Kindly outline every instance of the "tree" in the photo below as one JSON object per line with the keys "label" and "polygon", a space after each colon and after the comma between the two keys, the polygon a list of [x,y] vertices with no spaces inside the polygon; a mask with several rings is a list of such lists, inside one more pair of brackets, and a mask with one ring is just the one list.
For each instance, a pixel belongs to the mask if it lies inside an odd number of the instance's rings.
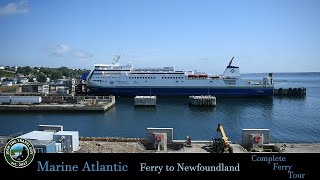
{"label": "tree", "polygon": [[18,73],[22,74],[23,72],[22,67],[18,67],[17,69],[17,73]]}
{"label": "tree", "polygon": [[51,70],[49,68],[45,67],[41,67],[40,69],[40,73],[41,72],[47,75],[51,74]]}
{"label": "tree", "polygon": [[70,77],[70,74],[71,70],[69,68],[65,67],[61,66],[63,67],[58,68],[58,70],[64,75],[62,76]]}
{"label": "tree", "polygon": [[32,72],[32,68],[31,70],[30,66],[26,66],[24,67],[18,67],[17,69],[17,73],[23,74],[26,75],[30,74]]}
{"label": "tree", "polygon": [[31,73],[32,71],[33,70],[29,67],[31,66],[25,66],[24,69],[26,75]]}
{"label": "tree", "polygon": [[59,71],[54,71],[53,73],[52,71],[51,78],[51,79],[55,80],[58,79],[62,79],[63,74]]}
{"label": "tree", "polygon": [[40,82],[46,82],[46,76],[40,73],[39,73],[37,77],[37,81]]}

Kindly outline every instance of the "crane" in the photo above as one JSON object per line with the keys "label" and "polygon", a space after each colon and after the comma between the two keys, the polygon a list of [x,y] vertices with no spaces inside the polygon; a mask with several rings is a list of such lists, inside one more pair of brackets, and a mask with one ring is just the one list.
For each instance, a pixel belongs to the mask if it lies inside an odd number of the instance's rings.
{"label": "crane", "polygon": [[222,124],[218,124],[217,131],[218,132],[220,132],[222,138],[214,138],[213,141],[212,149],[216,152],[219,153],[224,153],[222,152],[228,151],[229,153],[233,153],[233,150],[231,146],[230,147],[230,142],[227,137],[223,127]]}

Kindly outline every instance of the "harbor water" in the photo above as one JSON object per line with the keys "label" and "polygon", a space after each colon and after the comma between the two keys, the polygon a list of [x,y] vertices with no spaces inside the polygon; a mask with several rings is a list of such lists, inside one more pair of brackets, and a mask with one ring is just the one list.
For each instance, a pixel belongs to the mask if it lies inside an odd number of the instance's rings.
{"label": "harbor water", "polygon": [[[205,107],[189,106],[189,101],[188,97],[157,97],[157,107],[140,107],[134,106],[134,97],[116,97],[116,104],[113,108],[106,112],[7,112],[0,112],[0,136],[9,135],[14,135],[18,133],[26,133],[33,130],[36,130],[38,125],[42,124],[63,125],[65,130],[78,130],[81,136],[108,137],[137,137],[142,138],[146,137],[146,128],[151,127],[170,127],[174,128],[174,139],[184,139],[188,136],[195,140],[209,140],[220,135],[216,131],[218,124],[222,124],[227,135],[233,143],[240,143],[242,138],[242,129],[253,128],[257,128],[270,129],[270,138],[271,142],[315,142],[320,143],[320,73],[273,73],[275,87],[305,87],[308,93],[305,97],[274,97],[252,98],[216,98],[217,104],[215,107]],[[243,77],[248,80],[259,80],[267,74],[245,74]]]}

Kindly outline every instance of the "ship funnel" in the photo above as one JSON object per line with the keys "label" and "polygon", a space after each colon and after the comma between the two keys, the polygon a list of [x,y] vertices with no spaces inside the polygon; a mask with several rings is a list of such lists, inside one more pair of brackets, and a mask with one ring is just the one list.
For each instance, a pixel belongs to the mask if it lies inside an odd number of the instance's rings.
{"label": "ship funnel", "polygon": [[235,66],[233,66],[231,65],[234,58],[233,56],[229,63],[224,72],[223,75],[224,78],[231,77],[238,77],[240,76],[240,72],[239,67]]}

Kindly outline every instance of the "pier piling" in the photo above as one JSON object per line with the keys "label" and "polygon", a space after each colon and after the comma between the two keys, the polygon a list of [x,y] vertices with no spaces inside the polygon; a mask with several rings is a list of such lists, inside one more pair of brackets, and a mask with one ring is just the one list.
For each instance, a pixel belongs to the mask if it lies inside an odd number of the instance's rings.
{"label": "pier piling", "polygon": [[209,95],[207,96],[189,96],[189,105],[200,106],[216,106],[216,97]]}
{"label": "pier piling", "polygon": [[273,95],[278,96],[285,96],[298,97],[302,97],[306,95],[306,88],[302,87],[298,88],[275,88],[273,91]]}
{"label": "pier piling", "polygon": [[156,101],[157,97],[155,96],[137,96],[134,98],[134,102],[136,106],[156,106]]}

